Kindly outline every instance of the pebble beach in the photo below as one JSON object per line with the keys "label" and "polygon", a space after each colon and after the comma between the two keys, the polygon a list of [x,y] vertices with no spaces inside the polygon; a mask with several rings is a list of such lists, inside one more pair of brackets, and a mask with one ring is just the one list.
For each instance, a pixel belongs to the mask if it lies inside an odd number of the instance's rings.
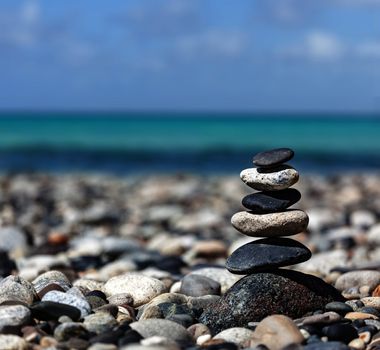
{"label": "pebble beach", "polygon": [[[302,193],[302,198],[290,208],[304,210],[309,218],[308,227],[291,238],[310,251],[310,259],[287,268],[287,272],[273,283],[268,283],[264,272],[255,274],[260,291],[252,284],[240,282],[244,275],[229,272],[225,266],[227,258],[240,247],[259,238],[241,234],[231,224],[231,216],[244,210],[242,199],[253,192],[237,176],[217,176],[173,175],[122,177],[99,175],[53,175],[20,174],[0,177],[0,261],[0,349],[90,349],[94,350],[137,349],[145,350],[178,349],[379,349],[380,344],[380,177],[375,174],[345,174],[335,175],[301,174],[300,180],[292,187]],[[238,315],[245,315],[244,304],[239,301],[256,299],[255,310],[257,315],[269,314],[264,318],[238,319]],[[222,312],[210,318],[206,315],[222,306],[235,317],[236,324],[230,325]],[[312,295],[308,295],[298,277],[301,273],[310,275]],[[239,280],[238,298],[226,298],[227,291],[235,288]],[[284,283],[285,279],[292,279],[292,284]],[[266,294],[258,298],[264,287]]]}

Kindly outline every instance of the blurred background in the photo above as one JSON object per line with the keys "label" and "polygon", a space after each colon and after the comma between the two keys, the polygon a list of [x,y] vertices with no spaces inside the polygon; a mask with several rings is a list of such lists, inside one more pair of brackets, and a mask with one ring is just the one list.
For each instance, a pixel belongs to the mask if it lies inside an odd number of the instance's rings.
{"label": "blurred background", "polygon": [[96,172],[127,175],[150,172],[164,173],[183,172],[215,174],[234,173],[251,164],[251,157],[255,152],[274,147],[292,147],[296,152],[294,165],[303,171],[327,173],[346,171],[378,171],[380,163],[380,0],[268,0],[264,1],[244,0],[133,0],[108,2],[93,0],[54,2],[47,0],[2,0],[0,6],[0,166],[1,172]]}

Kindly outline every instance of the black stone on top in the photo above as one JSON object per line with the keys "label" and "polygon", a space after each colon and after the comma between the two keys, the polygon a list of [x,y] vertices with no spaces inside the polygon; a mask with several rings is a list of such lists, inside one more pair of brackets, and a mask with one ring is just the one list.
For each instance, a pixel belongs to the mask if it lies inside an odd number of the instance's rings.
{"label": "black stone on top", "polygon": [[253,213],[260,214],[283,211],[289,207],[296,203],[300,200],[301,196],[300,192],[295,189],[288,189],[277,191],[269,191],[259,192],[248,195],[243,198],[242,202],[243,206],[252,211]]}
{"label": "black stone on top", "polygon": [[288,161],[293,158],[294,154],[294,151],[288,148],[277,148],[279,149],[275,149],[267,151],[261,152],[255,155],[253,159],[253,162],[255,166],[265,168],[269,168],[277,166]]}
{"label": "black stone on top", "polygon": [[233,252],[231,256],[227,260],[226,267],[231,273],[238,274],[251,274],[257,272],[268,270],[272,270],[275,268],[300,263],[308,260],[311,256],[310,250],[302,244],[292,239],[286,238],[267,238],[254,241],[244,245]]}

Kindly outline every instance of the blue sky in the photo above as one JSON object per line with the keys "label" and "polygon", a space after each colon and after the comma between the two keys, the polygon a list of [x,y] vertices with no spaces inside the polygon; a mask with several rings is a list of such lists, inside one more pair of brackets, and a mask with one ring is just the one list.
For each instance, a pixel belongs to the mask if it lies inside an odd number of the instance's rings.
{"label": "blue sky", "polygon": [[380,0],[138,0],[67,0],[63,1],[41,0],[1,0],[0,8],[0,109],[71,110],[164,110],[279,111],[357,111],[376,112],[380,110]]}

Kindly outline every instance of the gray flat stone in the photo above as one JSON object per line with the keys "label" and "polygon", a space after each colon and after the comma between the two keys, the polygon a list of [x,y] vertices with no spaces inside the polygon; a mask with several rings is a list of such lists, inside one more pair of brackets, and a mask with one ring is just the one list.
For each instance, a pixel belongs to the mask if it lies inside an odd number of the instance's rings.
{"label": "gray flat stone", "polygon": [[271,237],[288,236],[296,234],[306,230],[308,223],[308,216],[303,210],[287,210],[283,212],[264,214],[254,214],[246,211],[237,213],[232,216],[231,221],[232,225],[240,232],[246,235],[256,237]]}

